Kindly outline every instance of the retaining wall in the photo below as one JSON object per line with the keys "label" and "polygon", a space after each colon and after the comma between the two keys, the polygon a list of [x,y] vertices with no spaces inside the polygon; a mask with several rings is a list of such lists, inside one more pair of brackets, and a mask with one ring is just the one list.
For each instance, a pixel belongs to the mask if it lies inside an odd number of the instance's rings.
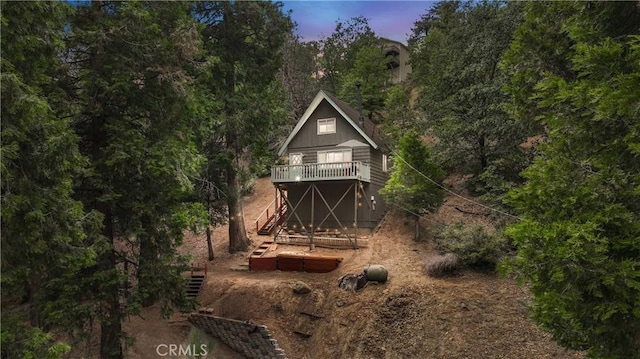
{"label": "retaining wall", "polygon": [[189,322],[210,335],[217,338],[231,348],[249,359],[287,359],[284,350],[279,347],[277,340],[272,337],[266,326],[214,316],[209,314],[198,313],[194,313],[189,316]]}

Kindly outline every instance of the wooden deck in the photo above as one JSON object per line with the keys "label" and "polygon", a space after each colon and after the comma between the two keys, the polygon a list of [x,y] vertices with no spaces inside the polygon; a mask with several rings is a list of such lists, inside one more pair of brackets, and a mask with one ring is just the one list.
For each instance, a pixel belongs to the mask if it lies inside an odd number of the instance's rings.
{"label": "wooden deck", "polygon": [[249,255],[249,270],[269,270],[296,271],[316,273],[323,273],[330,272],[336,269],[343,259],[342,257],[321,255],[284,252],[273,256],[265,257],[261,255]]}
{"label": "wooden deck", "polygon": [[[314,245],[319,247],[345,249],[348,248],[353,248],[356,244],[358,248],[363,247],[367,247],[369,242],[369,238],[357,238],[357,242],[353,237],[350,239],[345,237],[327,236],[314,236],[313,241]],[[276,239],[276,243],[282,244],[305,245],[310,245],[309,236],[298,234],[293,235],[289,234],[279,234]]]}
{"label": "wooden deck", "polygon": [[273,166],[271,169],[271,181],[274,183],[299,182],[305,182],[309,181],[314,182],[320,181],[343,180],[358,180],[366,182],[370,182],[370,164],[354,161],[352,162],[300,164],[302,165],[285,165]]}
{"label": "wooden deck", "polygon": [[274,257],[249,257],[249,269],[254,271],[259,270],[270,270],[295,271],[317,273],[326,273],[335,270],[342,261],[342,257],[318,256],[297,255],[293,254],[287,255],[280,254]]}

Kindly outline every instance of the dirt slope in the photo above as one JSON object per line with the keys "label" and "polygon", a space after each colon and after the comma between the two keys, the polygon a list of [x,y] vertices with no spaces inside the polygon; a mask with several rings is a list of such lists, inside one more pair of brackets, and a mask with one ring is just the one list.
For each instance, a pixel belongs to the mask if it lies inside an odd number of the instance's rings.
{"label": "dirt slope", "polygon": [[[466,271],[458,277],[441,280],[431,279],[422,273],[424,259],[435,253],[428,240],[417,243],[412,241],[412,222],[406,222],[401,214],[390,213],[378,232],[370,240],[369,247],[357,250],[316,249],[315,253],[343,256],[344,260],[336,271],[323,274],[288,272],[251,272],[234,270],[246,261],[246,253],[231,255],[226,252],[225,227],[215,231],[216,259],[211,263],[212,269],[200,298],[202,306],[212,307],[217,315],[267,325],[291,358],[584,358],[583,353],[564,351],[529,320],[526,308],[529,298],[527,291],[510,280],[493,275]],[[125,326],[139,338],[129,352],[130,358],[148,358],[153,346],[168,341],[174,342],[188,331],[187,323],[179,321],[171,323],[159,320],[150,312],[144,320],[131,321]],[[485,217],[482,211],[458,198],[449,198],[439,213],[424,218],[422,224],[427,229],[437,221],[453,222],[457,221],[482,222]],[[389,281],[384,284],[370,284],[356,294],[337,288],[338,278],[347,273],[358,273],[369,264],[383,264],[389,271]],[[256,237],[252,222],[273,198],[273,189],[268,178],[258,180],[254,193],[245,199],[245,221],[256,246],[268,237]],[[189,235],[182,250],[193,255],[195,259],[206,260],[206,244],[203,235]],[[300,297],[292,292],[292,284],[299,280],[306,282],[314,290],[309,294]],[[216,358],[239,358],[236,354],[220,344],[215,354]],[[279,250],[308,251],[306,247],[280,246]],[[462,213],[459,209],[480,213],[473,215]],[[456,188],[460,178],[450,185]]]}

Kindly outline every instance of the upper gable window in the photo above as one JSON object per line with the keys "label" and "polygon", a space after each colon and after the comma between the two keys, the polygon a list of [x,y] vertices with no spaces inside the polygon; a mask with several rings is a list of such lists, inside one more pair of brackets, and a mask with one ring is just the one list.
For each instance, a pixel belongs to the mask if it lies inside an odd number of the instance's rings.
{"label": "upper gable window", "polygon": [[336,119],[334,118],[331,118],[327,119],[321,119],[317,120],[317,135],[337,133],[336,132]]}

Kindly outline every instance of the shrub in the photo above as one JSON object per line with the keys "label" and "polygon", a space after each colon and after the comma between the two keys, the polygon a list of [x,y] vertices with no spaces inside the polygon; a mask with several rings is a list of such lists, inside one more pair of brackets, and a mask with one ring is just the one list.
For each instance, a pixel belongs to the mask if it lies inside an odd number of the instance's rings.
{"label": "shrub", "polygon": [[461,261],[458,255],[452,253],[448,253],[444,255],[439,255],[431,256],[426,259],[424,268],[426,273],[431,277],[438,278],[447,276],[455,274],[461,267]]}
{"label": "shrub", "polygon": [[506,240],[501,236],[497,234],[489,234],[483,226],[479,225],[464,226],[461,222],[451,226],[446,226],[442,225],[436,228],[434,235],[434,239],[440,253],[452,253],[456,254],[464,265],[472,267],[488,267],[494,269],[499,260],[506,254]]}

